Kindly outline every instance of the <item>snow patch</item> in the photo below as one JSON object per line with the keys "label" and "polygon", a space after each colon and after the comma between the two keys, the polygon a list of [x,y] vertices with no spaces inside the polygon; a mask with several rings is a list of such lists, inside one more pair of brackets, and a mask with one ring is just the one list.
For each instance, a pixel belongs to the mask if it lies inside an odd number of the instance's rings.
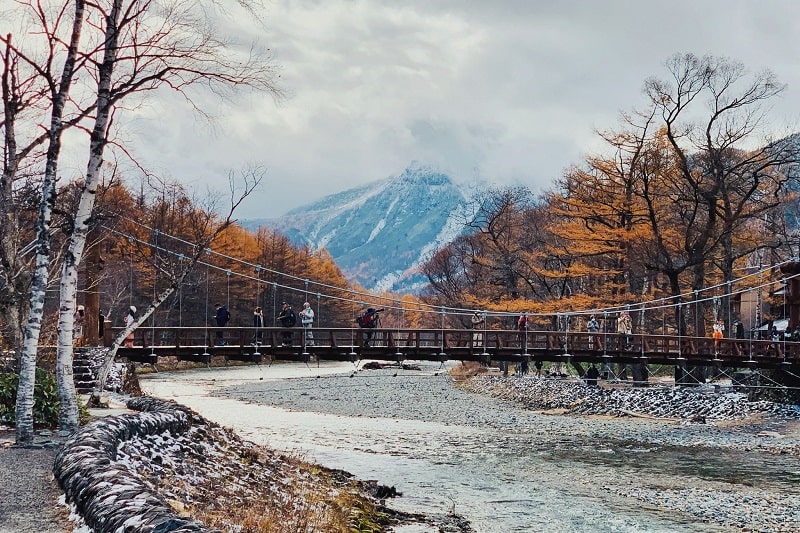
{"label": "snow patch", "polygon": [[380,232],[384,228],[386,224],[386,218],[381,218],[375,226],[372,231],[370,235],[365,243],[366,244],[372,241]]}

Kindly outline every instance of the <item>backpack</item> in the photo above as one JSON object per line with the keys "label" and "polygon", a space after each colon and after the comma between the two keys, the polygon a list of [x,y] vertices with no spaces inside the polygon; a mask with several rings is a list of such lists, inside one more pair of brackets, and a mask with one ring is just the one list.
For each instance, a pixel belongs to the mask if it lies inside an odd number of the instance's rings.
{"label": "backpack", "polygon": [[376,321],[377,313],[373,311],[371,313],[369,310],[363,314],[358,316],[356,320],[359,326],[363,328],[372,328],[376,326]]}
{"label": "backpack", "polygon": [[296,313],[291,309],[289,309],[287,316],[287,320],[288,324],[290,327],[294,327],[296,325],[297,319]]}

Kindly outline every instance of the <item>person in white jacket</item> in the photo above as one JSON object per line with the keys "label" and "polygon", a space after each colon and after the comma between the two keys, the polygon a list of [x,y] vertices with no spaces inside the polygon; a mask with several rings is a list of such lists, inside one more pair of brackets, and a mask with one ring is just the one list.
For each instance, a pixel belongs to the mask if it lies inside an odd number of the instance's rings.
{"label": "person in white jacket", "polygon": [[301,323],[303,328],[307,346],[313,346],[314,342],[313,333],[310,328],[312,327],[314,318],[314,312],[309,303],[305,302],[302,309],[299,314],[301,319]]}

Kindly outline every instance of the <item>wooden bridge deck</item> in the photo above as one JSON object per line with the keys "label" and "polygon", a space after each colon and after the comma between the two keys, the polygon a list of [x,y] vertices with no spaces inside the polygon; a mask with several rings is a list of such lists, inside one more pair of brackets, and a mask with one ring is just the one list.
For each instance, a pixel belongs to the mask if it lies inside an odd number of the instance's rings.
{"label": "wooden bridge deck", "polygon": [[[507,361],[511,362],[530,361],[616,363],[640,363],[685,366],[709,366],[743,368],[784,368],[800,372],[800,342],[735,339],[714,339],[702,337],[680,337],[659,335],[573,332],[493,330],[421,329],[383,329],[365,330],[346,328],[311,328],[315,345],[305,344],[302,328],[223,328],[187,327],[183,328],[141,327],[134,333],[134,348],[119,347],[118,358],[141,362],[157,363],[159,357],[175,357],[179,360],[210,362],[212,357],[246,361],[279,360],[306,361],[311,359],[356,361],[363,359],[390,361],[417,360]],[[224,345],[217,345],[217,332],[221,332]],[[367,346],[364,342],[365,333],[373,335]],[[261,345],[252,343],[260,333]],[[111,334],[116,335],[122,328],[112,328]]]}

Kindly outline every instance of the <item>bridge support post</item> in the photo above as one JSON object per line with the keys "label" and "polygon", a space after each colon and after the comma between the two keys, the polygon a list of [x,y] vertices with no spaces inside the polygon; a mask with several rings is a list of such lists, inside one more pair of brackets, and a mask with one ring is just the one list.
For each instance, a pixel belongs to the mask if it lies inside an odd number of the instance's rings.
{"label": "bridge support post", "polygon": [[601,357],[601,367],[600,371],[602,379],[607,380],[611,379],[612,375],[611,366],[612,357],[605,353]]}
{"label": "bridge support post", "polygon": [[647,367],[647,359],[643,357],[644,361],[642,361],[640,357],[640,361],[631,365],[632,374],[633,380],[633,385],[636,387],[644,387],[648,385],[649,379],[649,371]]}

